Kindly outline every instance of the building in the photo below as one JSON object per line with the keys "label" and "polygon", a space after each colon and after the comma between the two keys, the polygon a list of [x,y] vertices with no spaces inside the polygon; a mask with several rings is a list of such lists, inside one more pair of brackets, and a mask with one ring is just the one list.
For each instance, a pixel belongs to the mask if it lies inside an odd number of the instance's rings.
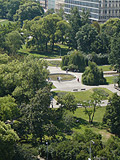
{"label": "building", "polygon": [[56,0],[55,3],[55,9],[57,9],[57,10],[64,7],[64,4],[65,0]]}
{"label": "building", "polygon": [[55,0],[48,0],[48,9],[55,9]]}
{"label": "building", "polygon": [[90,18],[91,20],[95,20],[100,22],[104,22],[110,18],[120,18],[120,0],[64,0],[64,9],[66,13],[70,13],[70,9],[74,7],[78,7],[79,11],[82,12],[82,9],[89,10],[90,14]]}
{"label": "building", "polygon": [[48,5],[48,0],[39,0],[40,2],[40,4],[43,8],[47,9]]}

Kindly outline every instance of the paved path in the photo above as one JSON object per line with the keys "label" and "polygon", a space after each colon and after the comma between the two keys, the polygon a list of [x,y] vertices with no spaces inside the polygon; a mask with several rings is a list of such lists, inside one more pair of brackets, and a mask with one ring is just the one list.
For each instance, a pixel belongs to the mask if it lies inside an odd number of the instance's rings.
{"label": "paved path", "polygon": [[[70,81],[62,81],[60,82],[56,81],[52,81],[54,86],[57,88],[51,90],[53,91],[57,90],[64,91],[68,91],[75,92],[73,91],[77,89],[77,91],[81,91],[85,92],[83,91],[88,90],[92,88],[106,88],[114,93],[118,93],[116,94],[120,95],[120,91],[118,91],[118,90],[114,88],[114,84],[105,85],[91,86],[85,85],[81,83],[82,75],[82,73],[72,72],[68,72],[68,74],[70,74],[76,77],[76,78]],[[52,73],[65,73],[67,72],[60,69],[62,68],[58,67],[53,67],[49,66],[48,68],[51,74]],[[59,105],[56,105],[56,101],[57,100],[53,99],[53,106],[55,108],[59,108]],[[107,105],[107,102],[109,101],[104,101],[102,105],[103,106]],[[77,82],[77,78],[79,78],[79,82]],[[61,62],[61,59],[53,59],[56,60],[60,60]],[[113,71],[113,76],[115,76],[114,73]],[[107,76],[112,76],[110,75],[104,75]],[[51,108],[52,106],[52,105],[50,106]],[[50,60],[52,59],[47,59]]]}
{"label": "paved path", "polygon": [[[81,83],[82,73],[72,72],[68,72],[68,74],[71,74],[75,76],[76,78],[74,80],[68,81],[62,81],[60,82],[56,81],[52,81],[54,86],[57,88],[51,90],[54,90],[52,91],[56,90],[65,91],[69,91],[73,92],[74,89],[78,89],[78,91],[82,91],[80,90],[85,91],[82,89],[88,90],[92,88],[98,88],[96,87],[106,88],[114,93],[117,92],[118,94],[119,95],[120,95],[120,91],[118,91],[118,90],[114,88],[114,84],[105,85],[91,86],[85,85]],[[53,67],[49,66],[48,68],[51,74],[52,73],[67,73],[64,71],[60,69],[62,68],[58,67]],[[78,77],[80,81],[78,82],[77,83],[77,79]]]}

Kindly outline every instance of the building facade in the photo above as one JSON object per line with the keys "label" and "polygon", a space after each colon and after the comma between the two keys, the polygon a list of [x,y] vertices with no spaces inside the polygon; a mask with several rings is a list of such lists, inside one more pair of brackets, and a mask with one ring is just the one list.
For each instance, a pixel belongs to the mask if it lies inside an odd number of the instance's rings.
{"label": "building facade", "polygon": [[48,5],[48,0],[39,0],[40,2],[40,4],[43,8],[47,9]]}
{"label": "building facade", "polygon": [[55,9],[57,9],[57,10],[61,8],[64,8],[65,0],[56,0],[55,3]]}
{"label": "building facade", "polygon": [[48,9],[55,9],[55,1],[57,0],[48,0]]}
{"label": "building facade", "polygon": [[104,22],[110,18],[120,18],[120,0],[64,0],[64,9],[66,13],[70,13],[70,9],[74,7],[78,7],[79,11],[82,12],[82,9],[89,10],[90,14],[90,19],[92,20],[101,21],[99,22]]}

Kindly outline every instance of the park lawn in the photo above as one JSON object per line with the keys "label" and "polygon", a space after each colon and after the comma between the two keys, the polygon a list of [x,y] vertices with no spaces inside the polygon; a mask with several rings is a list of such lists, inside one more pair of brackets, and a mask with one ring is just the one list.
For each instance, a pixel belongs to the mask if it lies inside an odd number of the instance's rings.
{"label": "park lawn", "polygon": [[109,77],[105,77],[106,80],[108,84],[114,84],[114,81],[117,76],[111,76]]}
{"label": "park lawn", "polygon": [[53,60],[49,61],[48,62],[48,66],[51,66],[56,67],[54,66],[60,67],[61,61],[57,60],[51,61]]}
{"label": "park lawn", "polygon": [[24,55],[28,54],[26,55],[30,54],[36,56],[34,57],[44,58],[48,58],[52,59],[59,58],[62,56],[66,55],[70,50],[68,47],[69,46],[59,44],[55,44],[54,49],[54,51],[51,51],[51,47],[48,43],[48,51],[40,51],[42,50],[39,51],[33,50],[29,48],[26,48],[26,45],[21,46],[23,47],[17,52],[20,54],[26,54]]}
{"label": "park lawn", "polygon": [[112,134],[108,132],[108,131],[103,128],[102,127],[102,121],[106,108],[107,107],[100,107],[96,110],[94,120],[92,125],[91,126],[88,122],[89,118],[88,120],[88,115],[86,115],[84,111],[86,109],[82,108],[78,108],[75,112],[74,114],[69,112],[69,114],[71,114],[78,119],[80,124],[76,127],[74,127],[73,126],[72,131],[75,132],[79,133],[84,134],[85,129],[91,129],[93,132],[98,133],[102,135],[102,139],[103,143],[106,143],[108,139],[109,139]]}
{"label": "park lawn", "polygon": [[[93,93],[93,89],[88,90],[79,92],[72,92],[58,91],[54,91],[55,93],[59,95],[63,94],[64,95],[66,93],[70,93],[74,95],[77,101],[83,101],[92,99],[90,98]],[[105,88],[98,88],[104,90],[105,92],[109,94],[109,96],[107,98],[111,97],[113,93],[109,90]],[[56,95],[55,98],[56,100]]]}
{"label": "park lawn", "polygon": [[111,71],[112,70],[110,65],[101,65],[103,66],[98,66],[98,68],[103,70],[104,71]]}

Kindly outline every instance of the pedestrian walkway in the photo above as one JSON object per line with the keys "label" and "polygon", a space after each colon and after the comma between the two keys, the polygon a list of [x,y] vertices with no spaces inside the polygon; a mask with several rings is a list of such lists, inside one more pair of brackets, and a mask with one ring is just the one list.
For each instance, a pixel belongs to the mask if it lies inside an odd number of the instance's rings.
{"label": "pedestrian walkway", "polygon": [[[76,79],[74,79],[70,81],[61,81],[60,83],[57,81],[52,81],[54,86],[57,88],[51,90],[53,91],[57,90],[64,91],[69,91],[73,92],[76,88],[77,91],[83,91],[88,90],[92,88],[106,88],[114,93],[118,93],[116,94],[120,95],[120,91],[118,91],[118,90],[114,88],[114,84],[105,85],[91,86],[86,85],[82,84],[81,80],[82,78],[82,73],[73,72],[69,72],[67,73],[71,74],[76,77]],[[52,73],[65,73],[67,72],[60,69],[62,68],[58,67],[53,67],[49,66],[48,68],[51,74]],[[77,82],[77,78],[78,78],[79,78],[79,82]]]}

